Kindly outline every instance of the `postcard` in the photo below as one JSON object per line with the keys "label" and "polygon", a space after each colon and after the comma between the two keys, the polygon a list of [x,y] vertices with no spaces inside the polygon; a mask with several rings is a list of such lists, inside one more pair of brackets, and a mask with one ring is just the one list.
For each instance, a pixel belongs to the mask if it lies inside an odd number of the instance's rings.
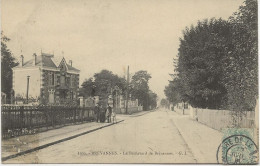
{"label": "postcard", "polygon": [[115,0],[1,0],[1,150],[2,164],[65,164],[69,163],[82,164],[227,164],[259,164],[259,100],[258,87],[258,4],[256,0]]}

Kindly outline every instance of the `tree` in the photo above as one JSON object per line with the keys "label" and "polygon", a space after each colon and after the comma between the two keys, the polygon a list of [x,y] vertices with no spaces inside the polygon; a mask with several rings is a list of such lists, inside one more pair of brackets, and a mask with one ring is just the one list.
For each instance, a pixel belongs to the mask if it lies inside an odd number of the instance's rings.
{"label": "tree", "polygon": [[221,19],[214,19],[209,20],[205,20],[202,22],[198,22],[197,26],[192,26],[186,29],[183,33],[183,37],[180,41],[179,56],[177,70],[178,71],[179,87],[181,87],[184,92],[180,93],[182,100],[187,100],[192,106],[196,107],[217,109],[226,107],[223,100],[227,94],[226,89],[223,82],[223,74],[224,69],[222,64],[224,59],[226,46],[231,42],[229,38],[231,29],[228,22]]}
{"label": "tree", "polygon": [[180,80],[178,79],[173,80],[175,81],[170,81],[168,85],[169,86],[166,86],[164,91],[165,95],[166,96],[168,101],[172,103],[173,105],[177,105],[176,104],[182,101],[186,101],[185,98],[181,98],[181,96],[185,97],[185,95],[183,91],[181,90],[183,89],[180,83]]}
{"label": "tree", "polygon": [[82,92],[83,96],[87,97],[94,96],[99,96],[101,100],[101,102],[106,102],[105,100],[107,99],[109,94],[111,94],[112,90],[115,86],[117,86],[124,92],[126,88],[126,83],[125,79],[118,76],[114,74],[110,71],[106,70],[102,70],[101,72],[97,73],[95,73],[93,78],[90,78],[83,82],[82,85]]}
{"label": "tree", "polygon": [[157,94],[151,91],[148,92],[149,98],[148,104],[151,110],[152,109],[153,109],[157,107]]}
{"label": "tree", "polygon": [[206,20],[202,22],[199,21],[197,25],[186,29],[183,33],[183,37],[180,42],[177,65],[175,66],[177,73],[175,78],[165,89],[165,94],[170,102],[187,101],[193,106],[202,108],[223,109],[235,110],[235,112],[254,110],[258,96],[258,50],[257,46],[258,42],[257,13],[257,0],[246,0],[243,6],[240,6],[239,10],[230,17],[228,21],[212,19],[210,21]]}
{"label": "tree", "polygon": [[94,74],[95,86],[96,86],[95,91],[96,95],[102,96],[104,94],[110,93],[113,87],[118,86],[120,89],[125,90],[125,79],[117,76],[110,71],[106,70],[103,70],[99,73]]}
{"label": "tree", "polygon": [[[101,72],[97,73],[95,73],[93,78],[86,79],[82,84],[81,92],[80,92],[83,96],[87,97],[92,96],[99,96],[101,100],[101,103],[105,103],[107,98],[109,94],[113,95],[113,90],[116,86],[117,87],[121,90],[123,96],[125,97],[126,93],[127,86],[125,78],[120,77],[107,70],[102,70]],[[131,95],[132,95],[132,99],[138,99],[139,103],[143,105],[144,110],[148,110],[149,106],[151,106],[151,108],[155,108],[157,105],[157,95],[151,91],[149,89],[148,82],[151,77],[147,72],[148,71],[139,71],[135,73],[135,74],[132,78],[132,80],[129,86],[129,90]]]}
{"label": "tree", "polygon": [[8,40],[9,41],[11,40],[2,33],[4,32],[1,32],[1,91],[7,94],[7,98],[10,101],[12,86],[12,77],[13,71],[12,73],[12,68],[18,65],[18,64],[19,63],[15,62],[15,58],[13,57],[12,52],[8,49],[7,44]]}
{"label": "tree", "polygon": [[257,48],[258,40],[258,29],[257,0],[246,0],[243,6],[240,6],[239,10],[232,15],[229,19],[229,21],[232,27],[231,36],[232,42],[232,46],[225,50],[227,55],[225,59],[225,87],[227,88],[228,96],[228,101],[229,109],[239,111],[245,111],[254,110],[258,96],[258,46]]}
{"label": "tree", "polygon": [[149,87],[148,83],[150,78],[151,78],[151,75],[146,71],[145,71],[142,70],[135,73],[132,78],[131,85],[130,94],[131,92],[132,96],[134,99],[138,99],[139,103],[143,105],[144,110],[148,110],[149,106]]}
{"label": "tree", "polygon": [[160,104],[162,107],[169,108],[169,101],[167,99],[163,98],[162,100],[161,98]]}
{"label": "tree", "polygon": [[81,87],[82,85],[82,88],[80,90],[81,95],[85,96],[83,97],[88,97],[93,96],[91,97],[95,96],[95,86],[93,80],[93,78],[90,78],[86,80],[82,83]]}

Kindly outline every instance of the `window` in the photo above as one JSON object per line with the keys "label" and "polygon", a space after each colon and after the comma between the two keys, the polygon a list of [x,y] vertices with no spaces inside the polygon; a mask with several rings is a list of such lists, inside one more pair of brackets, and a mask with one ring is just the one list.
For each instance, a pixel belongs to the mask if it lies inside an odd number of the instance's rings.
{"label": "window", "polygon": [[70,77],[67,77],[66,80],[66,85],[69,86],[70,86]]}
{"label": "window", "polygon": [[74,79],[73,75],[71,75],[70,84],[71,87],[73,87],[73,83]]}
{"label": "window", "polygon": [[70,99],[73,99],[74,96],[72,95],[74,95],[72,90],[71,93]]}
{"label": "window", "polygon": [[57,78],[56,83],[58,85],[60,85],[60,77],[58,75],[57,77],[56,80]]}
{"label": "window", "polygon": [[54,85],[55,80],[55,76],[54,73],[49,73],[48,84],[49,85]]}
{"label": "window", "polygon": [[61,76],[60,79],[60,84],[61,86],[65,86],[65,76]]}
{"label": "window", "polygon": [[55,75],[56,74],[52,73],[52,85],[55,85]]}

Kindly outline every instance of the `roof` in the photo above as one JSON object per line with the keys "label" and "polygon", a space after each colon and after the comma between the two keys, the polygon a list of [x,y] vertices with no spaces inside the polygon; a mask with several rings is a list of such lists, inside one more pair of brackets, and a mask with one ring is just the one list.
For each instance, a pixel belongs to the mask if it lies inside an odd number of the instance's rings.
{"label": "roof", "polygon": [[[36,57],[36,62],[35,66],[41,66],[55,69],[58,69],[58,65],[59,66],[57,62],[57,58],[56,57],[55,59],[53,54],[40,53],[42,54]],[[34,66],[33,63],[34,59],[30,59],[29,61],[24,62],[24,65],[22,67],[32,67]],[[69,71],[79,72],[80,70],[77,69],[73,67],[66,63],[66,61],[65,62],[69,73]],[[65,60],[63,57],[62,60],[59,60],[59,57],[58,59],[60,62],[61,63],[63,59]],[[14,68],[22,68],[20,67],[22,66],[18,66],[16,67]]]}
{"label": "roof", "polygon": [[73,67],[68,64],[67,65],[69,71],[74,71],[78,72],[81,71]]}
{"label": "roof", "polygon": [[78,71],[81,71],[73,67],[67,63],[64,57],[63,56],[62,60],[61,60],[59,65],[57,66],[59,67],[63,64],[65,64],[67,68],[68,71],[80,72]]}
{"label": "roof", "polygon": [[55,55],[56,56],[52,58],[52,60],[55,64],[57,67],[58,67],[61,62],[63,58],[63,56]]}
{"label": "roof", "polygon": [[[42,66],[52,68],[57,69],[57,67],[54,63],[51,58],[53,56],[49,56],[46,54],[41,54],[41,55],[36,57],[36,62],[35,66]],[[33,66],[33,63],[34,59],[32,59],[24,63],[23,67],[29,67]]]}

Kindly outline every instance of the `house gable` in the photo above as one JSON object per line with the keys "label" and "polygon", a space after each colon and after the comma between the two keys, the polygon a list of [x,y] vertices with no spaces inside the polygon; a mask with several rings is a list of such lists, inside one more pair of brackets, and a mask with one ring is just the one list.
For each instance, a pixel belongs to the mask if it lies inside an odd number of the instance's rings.
{"label": "house gable", "polygon": [[64,57],[63,57],[58,67],[61,71],[65,71],[69,73],[72,73],[77,74],[81,71],[77,69],[66,63],[66,61]]}
{"label": "house gable", "polygon": [[59,67],[61,71],[68,71],[68,66],[66,62],[64,56],[60,63],[58,67],[58,69]]}

